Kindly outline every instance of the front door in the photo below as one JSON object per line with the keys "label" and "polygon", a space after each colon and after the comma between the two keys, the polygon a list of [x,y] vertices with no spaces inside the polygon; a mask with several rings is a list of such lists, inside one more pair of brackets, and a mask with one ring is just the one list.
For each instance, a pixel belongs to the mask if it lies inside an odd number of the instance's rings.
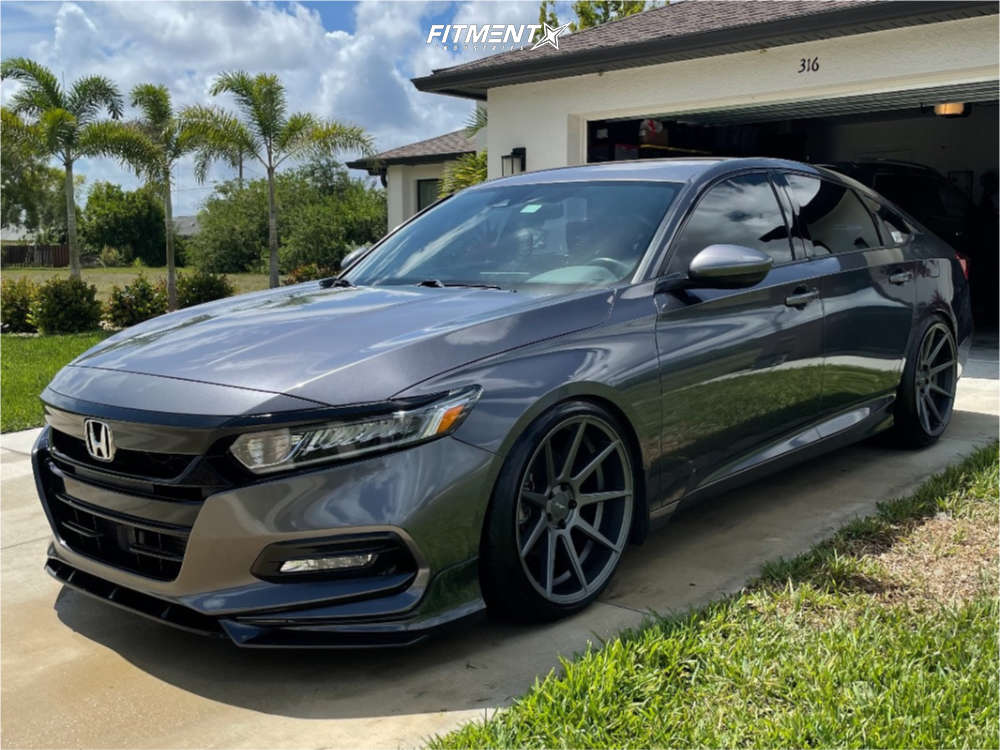
{"label": "front door", "polygon": [[755,248],[771,255],[776,264],[764,280],[752,288],[733,290],[690,289],[658,295],[657,345],[660,364],[663,424],[663,479],[668,503],[672,494],[711,483],[773,454],[777,443],[814,420],[818,415],[821,387],[823,303],[818,281],[810,276],[809,264],[794,255],[786,218],[767,173],[748,173],[725,179],[708,188],[673,240],[666,273],[686,272],[693,256],[710,244],[733,244]]}

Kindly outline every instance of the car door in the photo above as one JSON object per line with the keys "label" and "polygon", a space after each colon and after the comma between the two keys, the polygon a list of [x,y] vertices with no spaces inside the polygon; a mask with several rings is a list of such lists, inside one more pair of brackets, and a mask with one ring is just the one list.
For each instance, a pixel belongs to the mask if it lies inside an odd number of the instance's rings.
{"label": "car door", "polygon": [[823,388],[822,411],[825,416],[860,408],[879,397],[893,394],[900,379],[913,320],[916,288],[914,262],[906,257],[903,245],[893,239],[892,233],[878,226],[865,200],[849,186],[817,176],[789,172],[782,175],[795,215],[795,231],[819,280],[824,303]]}
{"label": "car door", "polygon": [[803,272],[806,265],[793,253],[788,222],[767,172],[752,172],[724,178],[705,190],[675,235],[663,272],[686,274],[691,259],[709,244],[736,244],[758,249],[772,256],[775,264],[764,280],[750,288],[729,290],[692,288],[658,294],[656,334],[661,377],[663,439],[663,485],[667,499],[687,489],[701,487],[782,452],[775,444],[816,418],[821,393],[822,303],[818,283]]}

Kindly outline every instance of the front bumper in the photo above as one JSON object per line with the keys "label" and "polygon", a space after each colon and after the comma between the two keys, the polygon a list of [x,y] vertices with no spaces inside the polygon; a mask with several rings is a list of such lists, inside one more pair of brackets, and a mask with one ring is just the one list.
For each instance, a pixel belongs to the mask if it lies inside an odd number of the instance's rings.
{"label": "front bumper", "polygon": [[[104,484],[82,468],[78,474],[50,444],[48,427],[35,445],[33,459],[37,488],[55,536],[45,569],[65,585],[125,609],[185,630],[230,638],[237,645],[249,647],[360,647],[410,645],[441,627],[484,609],[478,582],[477,556],[480,532],[495,471],[495,455],[449,437],[400,451],[226,489],[197,502],[165,499]],[[411,557],[413,566],[376,576],[338,576],[278,581],[255,576],[255,563],[270,545],[311,542],[334,545],[368,534],[398,541]],[[139,548],[140,555],[176,554],[178,568],[161,570],[129,566],[128,556],[135,547],[136,536],[147,545]],[[103,534],[101,541],[118,546],[113,556],[89,544],[86,534]],[[149,539],[164,542],[150,548]]]}

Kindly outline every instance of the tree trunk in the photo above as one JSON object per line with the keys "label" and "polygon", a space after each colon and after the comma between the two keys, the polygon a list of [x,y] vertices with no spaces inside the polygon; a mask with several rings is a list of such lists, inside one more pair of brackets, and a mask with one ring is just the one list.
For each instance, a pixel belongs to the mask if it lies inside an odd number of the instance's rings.
{"label": "tree trunk", "polygon": [[239,189],[242,190],[244,186],[244,180],[243,157],[243,153],[241,150],[238,157],[238,181]]}
{"label": "tree trunk", "polygon": [[163,197],[164,205],[166,250],[167,280],[168,311],[176,310],[177,305],[176,277],[175,268],[174,229],[172,215],[171,180],[170,170],[167,169],[164,176],[164,193]]}
{"label": "tree trunk", "polygon": [[79,248],[77,242],[77,233],[74,192],[73,162],[68,160],[64,162],[65,168],[65,192],[67,215],[67,241],[69,250],[70,266],[70,274],[72,278],[80,279],[81,271]]}
{"label": "tree trunk", "polygon": [[267,170],[268,186],[269,226],[269,286],[275,289],[279,284],[278,251],[277,216],[275,189],[275,172],[273,166],[269,166]]}

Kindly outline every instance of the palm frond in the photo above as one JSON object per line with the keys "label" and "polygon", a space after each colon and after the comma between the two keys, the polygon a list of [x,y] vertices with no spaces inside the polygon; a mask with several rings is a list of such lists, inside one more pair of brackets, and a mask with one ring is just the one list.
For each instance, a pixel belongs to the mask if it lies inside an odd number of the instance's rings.
{"label": "palm frond", "polygon": [[131,105],[141,110],[144,126],[154,130],[165,131],[170,128],[173,117],[170,94],[166,86],[149,83],[136,85],[131,92]]}
{"label": "palm frond", "polygon": [[240,154],[257,159],[266,165],[263,155],[260,141],[236,116],[220,108],[197,105],[186,108],[181,114],[181,128],[185,135],[185,142],[197,151],[195,167],[196,176],[201,182],[205,179],[210,162],[217,160],[223,160],[231,164],[235,163]]}
{"label": "palm frond", "polygon": [[248,126],[263,138],[269,140],[274,138],[283,125],[287,107],[284,88],[277,76],[270,74],[262,74],[252,77],[244,71],[234,71],[221,74],[213,83],[210,92],[213,96],[228,92],[233,95],[240,111],[244,117]]}
{"label": "palm frond", "polygon": [[[25,84],[25,89],[32,92],[31,97],[24,97],[24,103],[31,102],[38,107],[33,113],[49,108],[65,108],[65,103],[62,89],[55,75],[46,67],[32,60],[22,57],[6,59],[0,63],[0,78],[20,81]],[[19,111],[16,106],[12,105],[15,111]]]}
{"label": "palm frond", "polygon": [[135,123],[125,123],[113,121],[103,121],[84,125],[79,131],[76,143],[77,153],[90,156],[106,156],[116,159],[124,165],[134,170],[138,176],[151,180],[161,180],[167,167],[162,148],[141,128]]}
{"label": "palm frond", "polygon": [[465,125],[464,132],[467,137],[471,138],[488,125],[488,111],[485,106],[477,104],[467,120]]}
{"label": "palm frond", "polygon": [[[333,121],[320,121],[313,119],[313,126],[309,129],[298,129],[292,137],[284,138],[282,151],[278,163],[287,159],[308,155],[314,157],[332,157],[344,152],[355,152],[368,157],[374,152],[373,142],[362,128]],[[294,115],[288,119],[289,125],[298,118],[311,116]]]}
{"label": "palm frond", "polygon": [[30,151],[41,151],[41,133],[37,124],[26,122],[14,110],[3,107],[0,111],[0,145],[26,149]]}
{"label": "palm frond", "polygon": [[41,113],[37,122],[40,133],[41,141],[49,153],[61,153],[65,156],[74,147],[78,123],[76,117],[66,109],[58,108],[50,108]]}
{"label": "palm frond", "polygon": [[446,168],[442,174],[439,190],[439,196],[444,197],[464,188],[485,181],[487,177],[487,152],[483,151],[472,154],[464,154]]}
{"label": "palm frond", "polygon": [[113,119],[120,119],[124,111],[124,100],[116,85],[108,77],[94,75],[81,78],[74,82],[67,97],[66,108],[75,115],[81,124],[89,122],[95,117],[100,110],[106,109]]}

